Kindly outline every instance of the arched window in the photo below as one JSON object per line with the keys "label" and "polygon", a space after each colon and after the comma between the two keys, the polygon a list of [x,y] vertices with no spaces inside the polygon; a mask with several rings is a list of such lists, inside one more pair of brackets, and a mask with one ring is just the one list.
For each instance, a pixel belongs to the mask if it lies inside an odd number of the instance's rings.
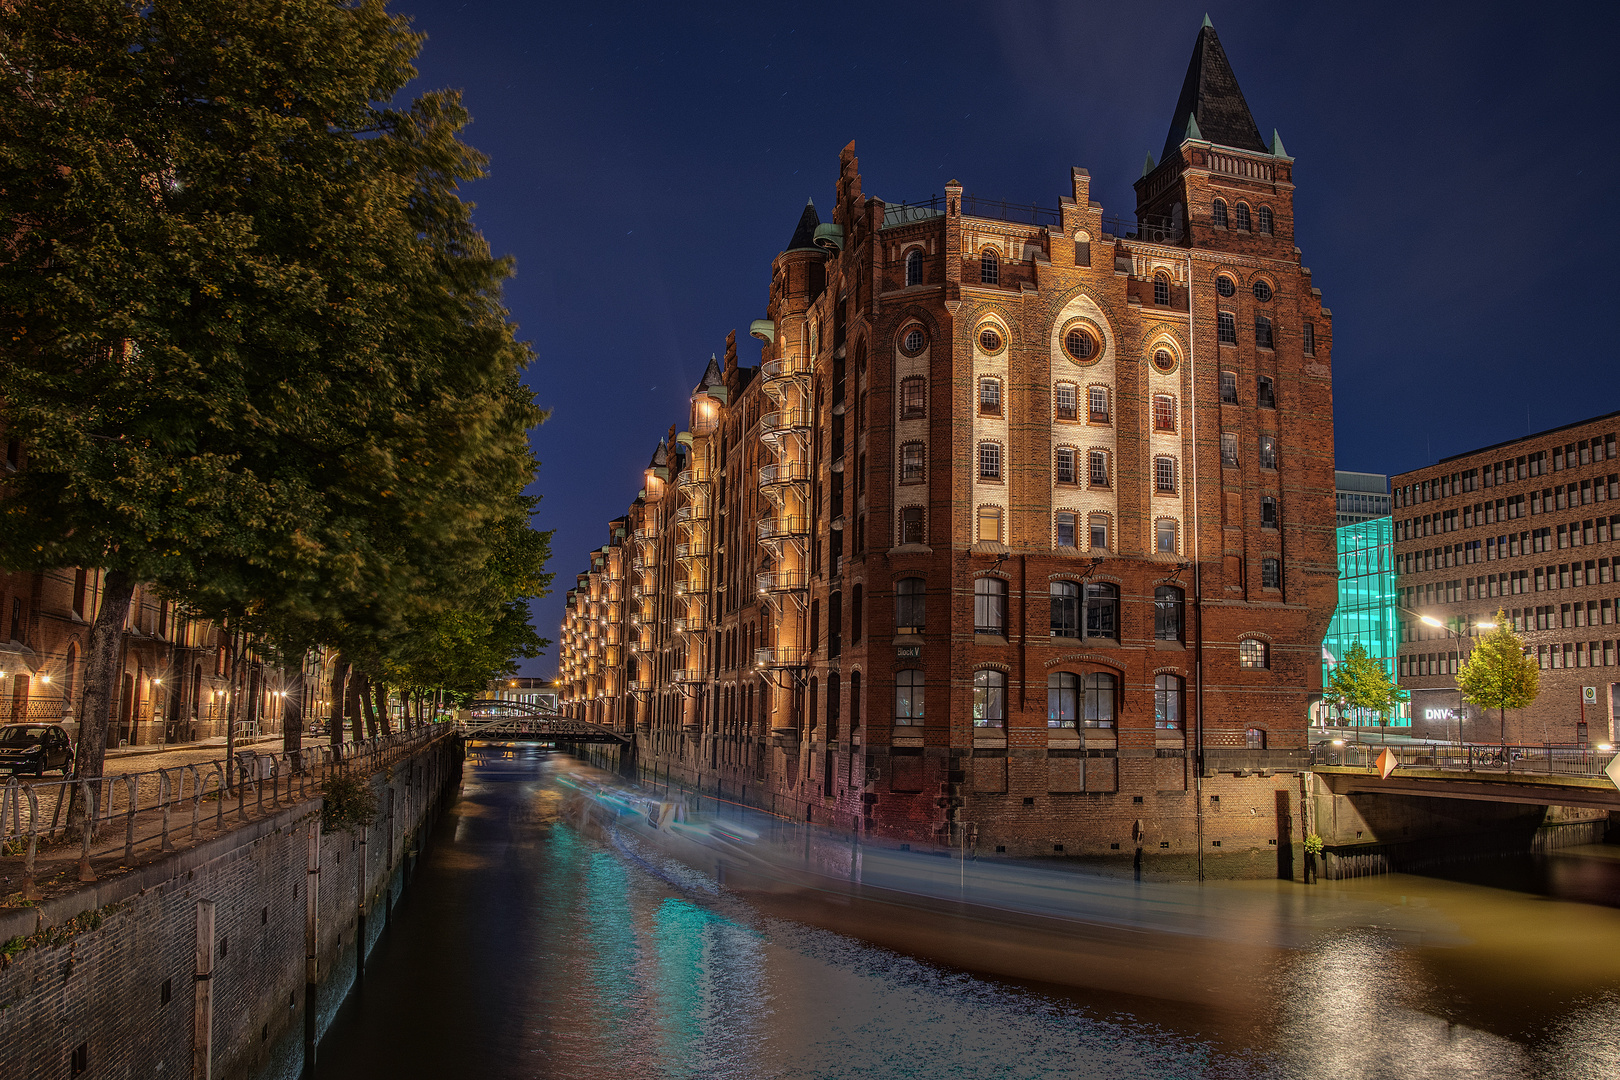
{"label": "arched window", "polygon": [[979,577],[975,582],[974,633],[1001,635],[1005,633],[1005,620],[1008,590],[1007,581],[997,577]]}
{"label": "arched window", "polygon": [[1266,749],[1266,733],[1263,729],[1255,728],[1248,728],[1246,731],[1246,748],[1251,749]]}
{"label": "arched window", "polygon": [[1273,349],[1273,325],[1269,318],[1257,315],[1255,319],[1255,343],[1257,347],[1269,349]]}
{"label": "arched window", "polygon": [[1161,734],[1181,732],[1184,728],[1183,719],[1184,681],[1181,677],[1170,674],[1159,674],[1155,680],[1155,730]]}
{"label": "arched window", "polygon": [[1085,633],[1087,637],[1113,638],[1118,636],[1119,592],[1118,587],[1109,583],[1089,583],[1086,588],[1086,604]]}
{"label": "arched window", "polygon": [[1164,307],[1170,303],[1170,282],[1168,276],[1163,273],[1157,273],[1154,278],[1154,304]]}
{"label": "arched window", "polygon": [[850,681],[850,730],[854,732],[859,730],[861,721],[861,687],[862,677],[860,671],[856,671],[851,674]]}
{"label": "arched window", "polygon": [[1243,202],[1238,202],[1235,207],[1235,220],[1236,228],[1241,231],[1249,230],[1251,226],[1250,214],[1250,210],[1247,204]]}
{"label": "arched window", "polygon": [[924,673],[918,669],[906,669],[896,673],[895,696],[895,724],[902,726],[920,725],[923,721],[924,713]]}
{"label": "arched window", "polygon": [[1183,590],[1175,586],[1162,585],[1155,588],[1155,639],[1162,641],[1181,641],[1183,637],[1183,627],[1184,595]]}
{"label": "arched window", "polygon": [[853,585],[851,607],[851,641],[853,645],[861,642],[863,630],[863,586],[860,582]]}
{"label": "arched window", "polygon": [[996,252],[992,249],[985,249],[981,255],[981,284],[999,284],[999,262]]}
{"label": "arched window", "polygon": [[1269,236],[1273,231],[1273,212],[1269,206],[1260,206],[1257,211],[1258,232]]}
{"label": "arched window", "polygon": [[1077,547],[1077,515],[1069,511],[1058,511],[1055,515],[1055,541],[1057,547]]}
{"label": "arched window", "polygon": [[923,284],[923,260],[922,251],[914,249],[905,256],[905,284],[909,287]]}
{"label": "arched window", "polygon": [[1263,496],[1260,501],[1260,524],[1263,529],[1278,529],[1278,519],[1277,500],[1270,496]]}
{"label": "arched window", "polygon": [[1005,724],[1005,674],[996,670],[981,670],[974,673],[973,718],[975,727],[1001,728]]}
{"label": "arched window", "polygon": [[1048,678],[1048,728],[1075,727],[1078,719],[1079,677],[1069,672],[1052,672]]}
{"label": "arched window", "polygon": [[1086,728],[1114,728],[1118,680],[1112,673],[1093,673],[1084,676],[1084,708],[1083,723]]}
{"label": "arched window", "polygon": [[919,577],[907,577],[899,580],[896,584],[896,624],[901,633],[921,633],[925,624],[925,581]]}
{"label": "arched window", "polygon": [[1269,651],[1267,643],[1255,638],[1245,638],[1239,642],[1239,654],[1240,668],[1247,669],[1269,669]]}
{"label": "arched window", "polygon": [[1050,632],[1052,637],[1078,637],[1080,624],[1079,615],[1080,586],[1073,581],[1053,581],[1050,586],[1051,616]]}
{"label": "arched window", "polygon": [[1227,205],[1224,200],[1218,198],[1213,201],[1212,208],[1212,220],[1215,227],[1222,228],[1227,228],[1229,223]]}

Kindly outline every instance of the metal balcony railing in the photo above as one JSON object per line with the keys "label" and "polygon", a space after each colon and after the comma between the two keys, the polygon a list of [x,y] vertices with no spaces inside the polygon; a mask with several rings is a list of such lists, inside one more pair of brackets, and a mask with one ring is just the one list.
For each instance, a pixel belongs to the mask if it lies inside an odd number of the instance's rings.
{"label": "metal balcony railing", "polygon": [[758,535],[761,540],[774,540],[808,535],[808,519],[802,516],[783,515],[762,520],[758,524]]}
{"label": "metal balcony railing", "polygon": [[1460,772],[1587,777],[1600,777],[1616,755],[1614,750],[1594,750],[1583,746],[1472,744],[1445,743],[1386,745],[1380,742],[1349,742],[1340,740],[1337,746],[1333,741],[1318,741],[1312,752],[1312,765],[1347,766],[1376,771],[1376,759],[1387,748],[1402,766]]}
{"label": "metal balcony railing", "polygon": [[802,378],[810,374],[810,366],[806,359],[795,356],[787,356],[763,362],[761,366],[762,377],[768,381],[776,381]]}
{"label": "metal balcony railing", "polygon": [[712,552],[711,545],[707,539],[676,544],[676,558],[683,560],[709,557]]}
{"label": "metal balcony railing", "polygon": [[785,484],[808,482],[810,476],[810,463],[799,461],[763,465],[759,471],[759,485],[763,487]]}
{"label": "metal balcony railing", "polygon": [[682,684],[695,684],[703,681],[703,672],[699,669],[675,669],[673,673],[673,681]]}
{"label": "metal balcony railing", "polygon": [[710,469],[705,468],[693,467],[680,471],[677,475],[677,486],[683,488],[707,485],[711,479]]}
{"label": "metal balcony railing", "polygon": [[810,411],[802,406],[778,410],[762,415],[760,422],[760,437],[769,439],[776,438],[795,432],[807,431],[810,426]]}
{"label": "metal balcony railing", "polygon": [[778,570],[778,571],[759,573],[757,577],[758,590],[761,594],[799,591],[808,587],[808,574],[802,570]]}
{"label": "metal balcony railing", "polygon": [[674,631],[678,633],[696,634],[704,632],[707,628],[707,620],[702,617],[685,616],[672,619],[671,624]]}
{"label": "metal balcony railing", "polygon": [[790,668],[803,666],[808,660],[808,650],[797,646],[777,646],[760,647],[754,650],[755,668]]}

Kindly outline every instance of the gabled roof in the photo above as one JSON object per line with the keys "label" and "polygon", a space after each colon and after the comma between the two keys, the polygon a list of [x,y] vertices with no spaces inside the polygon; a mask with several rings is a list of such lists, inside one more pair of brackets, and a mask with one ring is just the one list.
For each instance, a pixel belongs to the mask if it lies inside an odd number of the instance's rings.
{"label": "gabled roof", "polygon": [[1161,160],[1170,158],[1186,138],[1197,137],[1215,144],[1250,151],[1269,153],[1245,100],[1214,28],[1207,17],[1197,37],[1182,89],[1172,117]]}
{"label": "gabled roof", "polygon": [[820,220],[811,198],[807,203],[788,245],[785,251],[806,250],[821,251],[814,244],[814,232]]}

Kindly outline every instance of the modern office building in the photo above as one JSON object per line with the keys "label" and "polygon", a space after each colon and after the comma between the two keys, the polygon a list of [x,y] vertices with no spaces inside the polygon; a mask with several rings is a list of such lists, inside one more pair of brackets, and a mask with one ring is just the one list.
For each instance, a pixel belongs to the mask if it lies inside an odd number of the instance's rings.
{"label": "modern office building", "polygon": [[[1399,638],[1392,520],[1387,514],[1340,526],[1337,530],[1339,576],[1337,606],[1323,642],[1323,680],[1326,687],[1335,665],[1345,657],[1353,645],[1360,643],[1372,657],[1381,662],[1393,682],[1397,677],[1396,666]],[[1378,718],[1346,708],[1327,694],[1320,706],[1320,718],[1329,723],[1349,726],[1376,725]],[[1404,708],[1387,717],[1392,726],[1408,726],[1411,718]]]}
{"label": "modern office building", "polygon": [[1335,503],[1336,525],[1341,527],[1391,514],[1388,479],[1386,475],[1343,471],[1335,471]]}
{"label": "modern office building", "polygon": [[[1620,668],[1617,664],[1620,546],[1620,460],[1616,459],[1620,413],[1611,413],[1444,459],[1434,466],[1393,477],[1394,525],[1398,604],[1402,608],[1398,670],[1402,685],[1410,689],[1415,734],[1456,739],[1459,719],[1468,741],[1494,741],[1503,735],[1503,719],[1461,702],[1454,676],[1481,624],[1501,612],[1532,649],[1541,667],[1540,695],[1530,708],[1507,713],[1504,732],[1509,742],[1576,742],[1583,713],[1591,742],[1613,742],[1620,703]],[[1421,621],[1425,615],[1445,624],[1436,628]]]}
{"label": "modern office building", "polygon": [[1309,706],[1320,693],[1320,645],[1334,601],[1331,319],[1294,243],[1293,164],[1278,138],[1262,139],[1212,27],[1201,29],[1159,161],[1148,160],[1131,220],[1108,219],[1079,168],[1056,208],[975,199],[953,180],[942,197],[900,205],[865,194],[852,147],[845,148],[827,220],[809,205],[770,268],[757,369],[739,364],[734,339],[701,376],[683,427],[658,440],[640,492],[569,594],[560,668],[565,712],[633,732],[639,770],[784,815],[906,840],[970,846],[978,852],[1219,861],[1231,875],[1277,873],[1294,850]]}

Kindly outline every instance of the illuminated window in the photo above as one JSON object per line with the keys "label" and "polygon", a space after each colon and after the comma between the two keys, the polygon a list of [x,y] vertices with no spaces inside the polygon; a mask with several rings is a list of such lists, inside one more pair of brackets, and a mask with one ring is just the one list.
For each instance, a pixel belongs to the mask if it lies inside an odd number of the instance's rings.
{"label": "illuminated window", "polygon": [[1184,680],[1177,676],[1169,674],[1162,674],[1155,677],[1155,730],[1163,732],[1177,732],[1183,730],[1183,712]]}
{"label": "illuminated window", "polygon": [[1269,667],[1268,646],[1264,641],[1252,638],[1247,638],[1240,641],[1239,646],[1239,655],[1240,667],[1246,669],[1265,669]]}
{"label": "illuminated window", "polygon": [[1005,580],[995,577],[979,577],[975,582],[974,633],[994,634],[999,635],[1005,633],[1005,619],[1008,591],[1008,585]]}
{"label": "illuminated window", "polygon": [[922,724],[924,716],[924,673],[917,669],[908,669],[896,673],[895,710],[895,724],[901,726],[912,726]]}
{"label": "illuminated window", "polygon": [[982,541],[997,543],[1002,542],[1002,513],[999,508],[989,507],[981,507],[978,512],[978,538]]}
{"label": "illuminated window", "polygon": [[974,673],[973,721],[975,727],[1003,727],[1005,720],[1005,674],[995,670],[981,670]]}

